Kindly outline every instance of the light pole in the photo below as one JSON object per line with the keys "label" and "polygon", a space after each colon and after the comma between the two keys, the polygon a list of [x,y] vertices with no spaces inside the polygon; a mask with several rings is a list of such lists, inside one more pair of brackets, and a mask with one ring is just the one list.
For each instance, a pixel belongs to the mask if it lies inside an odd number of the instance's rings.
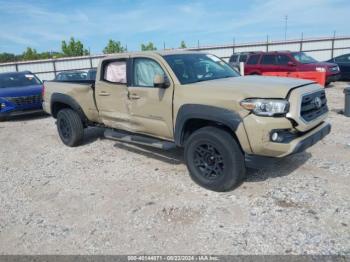
{"label": "light pole", "polygon": [[286,41],[287,35],[288,19],[288,15],[285,15],[285,31],[284,29],[285,33],[284,31],[285,38],[285,42]]}

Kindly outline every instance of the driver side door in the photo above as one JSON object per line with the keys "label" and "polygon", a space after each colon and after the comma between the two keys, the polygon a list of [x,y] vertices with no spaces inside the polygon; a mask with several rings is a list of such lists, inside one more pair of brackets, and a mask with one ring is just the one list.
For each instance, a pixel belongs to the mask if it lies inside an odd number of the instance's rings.
{"label": "driver side door", "polygon": [[[172,109],[173,91],[174,85],[160,61],[158,61],[154,58],[144,57],[134,57],[131,61],[130,65],[131,75],[131,82],[128,88],[128,92],[130,119],[133,131],[169,140],[173,140],[173,130]],[[161,75],[168,79],[169,79],[169,85],[165,87],[154,86],[154,79],[156,75]]]}

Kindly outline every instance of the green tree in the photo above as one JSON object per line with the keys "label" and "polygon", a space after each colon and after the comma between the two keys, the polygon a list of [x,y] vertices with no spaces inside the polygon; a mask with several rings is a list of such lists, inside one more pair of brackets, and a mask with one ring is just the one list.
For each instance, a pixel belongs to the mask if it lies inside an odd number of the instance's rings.
{"label": "green tree", "polygon": [[105,54],[120,53],[124,52],[127,50],[121,45],[120,41],[115,41],[111,39],[108,42],[107,46],[103,49],[103,53]]}
{"label": "green tree", "polygon": [[15,61],[16,60],[16,56],[14,54],[10,53],[9,53],[3,52],[5,53],[0,53],[0,63],[11,62]]}
{"label": "green tree", "polygon": [[181,41],[179,49],[180,48],[183,48],[181,49],[187,48],[185,41]]}
{"label": "green tree", "polygon": [[26,51],[23,52],[22,57],[23,60],[35,60],[40,59],[40,57],[36,50],[36,49],[29,47],[27,47]]}
{"label": "green tree", "polygon": [[84,49],[84,45],[78,39],[77,41],[72,37],[71,37],[69,42],[68,45],[64,39],[62,42],[62,46],[61,44],[62,51],[64,56],[79,56],[88,55],[89,53],[87,49]]}
{"label": "green tree", "polygon": [[157,50],[157,49],[152,42],[147,43],[149,44],[142,44],[141,46],[141,50],[144,51],[150,51]]}

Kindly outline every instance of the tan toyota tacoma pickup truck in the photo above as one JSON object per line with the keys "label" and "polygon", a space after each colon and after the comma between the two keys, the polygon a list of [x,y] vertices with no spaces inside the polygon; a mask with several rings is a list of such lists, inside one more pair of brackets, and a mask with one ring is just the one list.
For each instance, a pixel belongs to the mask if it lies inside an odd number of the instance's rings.
{"label": "tan toyota tacoma pickup truck", "polygon": [[272,160],[300,152],[313,145],[327,135],[332,127],[325,121],[328,110],[325,92],[321,86],[311,81],[289,78],[266,77],[256,76],[242,77],[224,61],[213,55],[197,52],[173,51],[171,52],[156,52],[126,53],[108,56],[101,60],[97,70],[96,81],[57,82],[51,81],[44,83],[43,106],[45,111],[55,117],[59,135],[64,144],[71,146],[78,146],[83,140],[84,128],[91,126],[101,126],[105,128],[105,137],[125,142],[151,146],[166,150],[176,147],[184,147],[184,158],[192,179],[201,186],[214,191],[226,191],[232,189],[240,183],[245,175],[246,167],[257,167]]}

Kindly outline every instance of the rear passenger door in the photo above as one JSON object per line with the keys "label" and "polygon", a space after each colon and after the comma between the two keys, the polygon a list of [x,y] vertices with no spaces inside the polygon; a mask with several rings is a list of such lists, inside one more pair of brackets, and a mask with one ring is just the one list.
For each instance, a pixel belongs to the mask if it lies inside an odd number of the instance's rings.
{"label": "rear passenger door", "polygon": [[260,72],[260,68],[258,64],[259,63],[260,55],[261,54],[254,54],[250,55],[245,65],[244,70],[245,71],[244,74],[249,75],[249,74],[253,74],[259,72]]}
{"label": "rear passenger door", "polygon": [[95,96],[97,107],[99,111],[99,116],[102,122],[107,126],[119,129],[126,130],[130,129],[130,116],[128,108],[128,99],[127,76],[126,70],[128,61],[127,57],[124,58],[107,60],[103,61],[97,74],[95,89]]}
{"label": "rear passenger door", "polygon": [[261,73],[268,72],[274,72],[278,71],[278,67],[276,64],[276,55],[272,54],[264,54],[261,59],[260,66]]}

